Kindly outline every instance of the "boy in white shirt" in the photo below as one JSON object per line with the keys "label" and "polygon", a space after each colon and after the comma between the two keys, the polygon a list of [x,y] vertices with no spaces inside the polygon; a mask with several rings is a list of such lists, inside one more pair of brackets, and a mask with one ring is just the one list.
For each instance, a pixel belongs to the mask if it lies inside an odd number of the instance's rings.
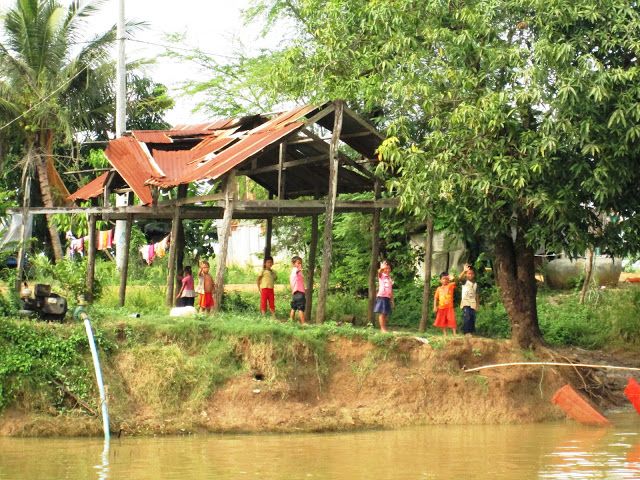
{"label": "boy in white shirt", "polygon": [[462,330],[463,334],[468,335],[475,333],[476,314],[479,304],[478,286],[475,280],[475,272],[473,266],[469,264],[465,264],[464,269],[460,276],[460,280],[463,281],[461,293],[461,308],[463,312],[463,323]]}

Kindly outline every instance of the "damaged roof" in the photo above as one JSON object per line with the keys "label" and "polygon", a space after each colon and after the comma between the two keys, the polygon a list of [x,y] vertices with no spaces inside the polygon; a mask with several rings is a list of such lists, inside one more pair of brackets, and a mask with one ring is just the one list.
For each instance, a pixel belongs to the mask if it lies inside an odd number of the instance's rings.
{"label": "damaged roof", "polygon": [[[287,145],[283,171],[285,198],[294,198],[302,195],[325,194],[328,187],[329,165],[329,144],[327,140],[333,127],[334,118],[332,102],[319,106],[307,105],[271,116],[255,115],[232,119],[223,119],[195,125],[179,125],[167,130],[134,130],[127,136],[110,141],[104,153],[113,167],[144,204],[152,203],[151,187],[157,187],[165,189],[198,181],[215,180],[236,168],[273,193],[277,192],[279,155],[277,146],[284,141]],[[377,149],[383,138],[369,123],[345,107],[340,140],[362,156],[363,163],[369,163],[375,159]],[[338,188],[338,193],[370,191],[374,182],[367,170],[354,160],[341,155]],[[108,174],[105,173],[71,195],[70,200],[86,199],[101,195]]]}

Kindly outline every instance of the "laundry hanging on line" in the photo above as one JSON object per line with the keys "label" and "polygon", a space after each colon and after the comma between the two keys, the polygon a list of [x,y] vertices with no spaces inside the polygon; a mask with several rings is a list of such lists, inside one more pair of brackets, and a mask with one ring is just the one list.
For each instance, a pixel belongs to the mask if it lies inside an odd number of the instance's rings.
{"label": "laundry hanging on line", "polygon": [[[66,233],[66,238],[69,243],[67,254],[69,258],[73,258],[75,255],[84,256],[85,247],[84,243],[89,241],[89,236],[77,238],[70,231]],[[113,229],[105,231],[96,231],[96,250],[103,250],[114,247],[114,240]]]}
{"label": "laundry hanging on line", "polygon": [[169,243],[169,236],[166,236],[162,241],[151,244],[143,245],[139,250],[141,254],[144,261],[149,265],[151,265],[156,257],[161,258],[165,256]]}

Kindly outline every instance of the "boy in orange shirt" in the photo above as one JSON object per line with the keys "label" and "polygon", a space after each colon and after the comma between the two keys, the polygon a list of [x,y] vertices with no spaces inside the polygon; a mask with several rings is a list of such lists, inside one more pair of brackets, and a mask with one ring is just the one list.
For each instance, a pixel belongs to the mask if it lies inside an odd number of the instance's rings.
{"label": "boy in orange shirt", "polygon": [[436,315],[434,326],[442,328],[444,336],[447,336],[447,328],[452,329],[454,336],[457,331],[454,304],[454,292],[456,284],[451,282],[447,272],[440,273],[440,280],[441,286],[436,289],[434,300],[434,311]]}

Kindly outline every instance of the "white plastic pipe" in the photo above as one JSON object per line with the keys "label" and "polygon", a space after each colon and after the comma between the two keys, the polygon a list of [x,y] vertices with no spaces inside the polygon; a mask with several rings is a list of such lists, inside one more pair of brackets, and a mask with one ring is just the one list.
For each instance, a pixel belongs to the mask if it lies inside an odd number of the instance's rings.
{"label": "white plastic pipe", "polygon": [[84,323],[93,360],[94,368],[100,396],[101,409],[103,422],[103,426],[105,442],[108,442],[110,438],[109,419],[105,388],[104,386],[100,364],[92,329],[88,316],[84,313]]}

